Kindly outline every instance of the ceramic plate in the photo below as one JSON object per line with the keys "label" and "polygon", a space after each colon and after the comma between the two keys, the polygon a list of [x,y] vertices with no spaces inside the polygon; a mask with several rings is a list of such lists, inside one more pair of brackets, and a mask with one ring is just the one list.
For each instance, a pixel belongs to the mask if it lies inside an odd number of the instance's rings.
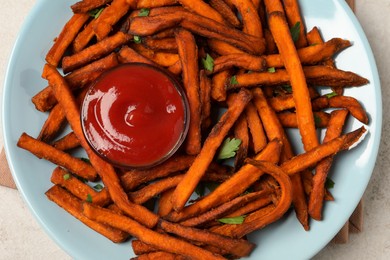
{"label": "ceramic plate", "polygon": [[[29,99],[48,83],[40,77],[44,62],[44,58],[54,39],[71,15],[69,5],[76,1],[62,0],[39,0],[26,20],[14,48],[9,64],[6,76],[3,100],[3,119],[5,147],[10,167],[19,190],[38,221],[54,240],[70,255],[76,259],[129,259],[133,254],[129,243],[114,244],[88,228],[75,219],[45,197],[44,192],[51,187],[50,178],[53,167],[51,163],[38,159],[27,152],[16,147],[16,142],[23,131],[36,137],[47,115],[36,111]],[[255,242],[258,246],[249,259],[308,259],[320,251],[334,236],[350,216],[364,192],[374,167],[380,139],[381,123],[381,98],[379,78],[371,49],[363,31],[356,18],[343,0],[300,0],[308,31],[314,26],[319,27],[326,41],[335,36],[351,40],[354,45],[337,56],[336,61],[339,68],[352,71],[370,80],[370,84],[357,88],[348,88],[344,93],[359,99],[369,113],[370,121],[368,127],[369,133],[359,146],[348,153],[344,152],[337,156],[336,164],[331,171],[335,185],[332,191],[336,202],[326,203],[323,222],[312,221],[310,232],[304,231],[292,213],[275,223],[251,236],[250,240]],[[358,128],[361,124],[352,119],[348,121],[347,131]]]}

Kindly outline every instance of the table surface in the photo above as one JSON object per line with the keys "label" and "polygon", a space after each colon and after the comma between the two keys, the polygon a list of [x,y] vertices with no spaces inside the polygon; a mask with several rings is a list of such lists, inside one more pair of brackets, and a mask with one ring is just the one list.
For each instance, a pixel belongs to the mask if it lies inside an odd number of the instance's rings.
{"label": "table surface", "polygon": [[[361,234],[351,234],[349,243],[344,245],[330,244],[317,255],[315,259],[390,259],[390,175],[386,174],[390,166],[389,148],[390,132],[390,119],[386,111],[389,111],[390,75],[387,70],[390,65],[390,26],[390,0],[356,0],[356,14],[369,40],[376,59],[381,79],[383,99],[383,109],[384,113],[382,141],[373,175],[364,196],[364,229]],[[68,255],[50,238],[38,224],[28,209],[18,192],[8,188],[0,187],[0,259],[60,259],[71,259]],[[24,19],[34,4],[35,0],[19,0],[15,1],[4,1],[0,10],[0,37],[1,41],[0,56],[0,83],[4,82],[6,68],[11,51],[19,30]],[[3,145],[3,138],[0,132],[0,150]],[[2,94],[3,84],[0,84],[0,97]],[[0,120],[0,129],[2,128]]]}

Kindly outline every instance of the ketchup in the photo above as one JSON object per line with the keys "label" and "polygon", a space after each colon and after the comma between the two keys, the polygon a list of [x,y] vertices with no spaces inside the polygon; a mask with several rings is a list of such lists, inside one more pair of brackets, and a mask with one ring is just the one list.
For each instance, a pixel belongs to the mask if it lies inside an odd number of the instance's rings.
{"label": "ketchup", "polygon": [[156,165],[166,159],[175,152],[184,140],[187,130],[188,114],[187,116],[188,105],[185,96],[177,81],[161,69],[150,65],[139,63],[129,63],[114,68],[102,74],[90,87],[82,105],[81,118],[84,134],[90,145],[101,157],[118,166],[131,167],[144,167]]}

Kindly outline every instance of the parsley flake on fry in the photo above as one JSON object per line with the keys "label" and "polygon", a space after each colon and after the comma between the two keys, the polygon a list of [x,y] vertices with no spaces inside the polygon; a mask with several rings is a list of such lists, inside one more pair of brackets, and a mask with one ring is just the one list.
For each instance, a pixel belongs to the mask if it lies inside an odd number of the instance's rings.
{"label": "parsley flake on fry", "polygon": [[134,35],[133,39],[134,41],[134,43],[139,44],[142,42],[142,38],[140,36]]}
{"label": "parsley flake on fry", "polygon": [[147,8],[144,8],[140,9],[140,11],[138,15],[140,17],[144,17],[149,16],[150,11],[151,10]]}
{"label": "parsley flake on fry", "polygon": [[231,217],[218,219],[219,222],[226,224],[242,224],[245,219],[246,216],[244,214],[243,216]]}
{"label": "parsley flake on fry", "polygon": [[275,67],[271,67],[266,70],[270,73],[275,73],[276,71]]}
{"label": "parsley flake on fry", "polygon": [[202,63],[204,68],[209,71],[212,72],[214,67],[214,59],[208,54],[207,53],[206,58],[202,58]]}
{"label": "parsley flake on fry", "polygon": [[290,30],[293,41],[295,42],[299,39],[300,29],[300,22],[296,22],[292,28]]}
{"label": "parsley flake on fry", "polygon": [[95,19],[97,19],[100,15],[104,9],[104,7],[100,8],[97,8],[90,11],[89,12],[88,14]]}
{"label": "parsley flake on fry", "polygon": [[331,189],[334,188],[335,182],[331,179],[328,177],[326,179],[325,186],[327,189]]}
{"label": "parsley flake on fry", "polygon": [[236,155],[236,151],[238,150],[241,143],[241,141],[240,139],[232,138],[226,138],[221,147],[219,154],[218,154],[217,158],[221,160],[223,159],[227,159],[235,156]]}
{"label": "parsley flake on fry", "polygon": [[86,202],[91,203],[92,203],[92,198],[91,194],[87,194],[86,201]]}
{"label": "parsley flake on fry", "polygon": [[71,177],[72,176],[68,173],[67,173],[63,175],[63,179],[65,180],[69,180]]}
{"label": "parsley flake on fry", "polygon": [[103,189],[104,188],[101,184],[97,184],[93,186],[94,189],[99,191]]}
{"label": "parsley flake on fry", "polygon": [[338,95],[337,94],[337,93],[333,91],[333,92],[326,94],[325,95],[328,99],[333,97]]}
{"label": "parsley flake on fry", "polygon": [[237,85],[238,83],[236,75],[235,75],[231,77],[230,81],[230,85]]}

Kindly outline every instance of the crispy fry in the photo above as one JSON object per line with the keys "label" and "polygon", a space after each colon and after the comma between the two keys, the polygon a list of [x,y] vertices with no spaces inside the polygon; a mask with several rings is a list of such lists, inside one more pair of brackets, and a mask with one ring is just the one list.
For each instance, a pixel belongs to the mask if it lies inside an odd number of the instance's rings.
{"label": "crispy fry", "polygon": [[[245,165],[228,180],[222,183],[215,190],[204,197],[200,200],[186,207],[179,212],[171,212],[165,219],[175,222],[182,221],[184,220],[205,212],[210,209],[215,207],[236,197],[241,194],[259,178],[264,173],[259,171],[254,167],[250,165]],[[279,159],[282,143],[278,140],[272,140],[255,158],[258,160],[268,160],[277,163]]]}
{"label": "crispy fry", "polygon": [[177,45],[176,41],[174,37],[167,38],[155,39],[152,37],[144,37],[142,41],[144,45],[148,48],[153,50],[158,51],[168,52],[177,53]]}
{"label": "crispy fry", "polygon": [[[282,112],[284,113],[279,113],[277,114],[282,126],[286,128],[296,128],[298,127],[297,123],[296,114],[292,112]],[[315,123],[317,128],[323,128],[327,127],[329,123],[330,116],[329,114],[325,112],[320,111],[318,112],[314,112]]]}
{"label": "crispy fry", "polygon": [[155,252],[156,252],[159,250],[137,239],[133,239],[132,241],[131,239],[132,248],[134,252],[134,254],[139,255]]}
{"label": "crispy fry", "polygon": [[83,30],[81,30],[75,38],[72,44],[72,49],[73,53],[77,53],[84,49],[91,41],[94,38],[95,34],[93,28],[95,23],[98,21],[99,17],[97,18],[92,20],[85,26]]}
{"label": "crispy fry", "polygon": [[126,34],[119,31],[112,36],[108,37],[101,41],[71,56],[64,57],[62,63],[62,67],[65,73],[67,73],[83,66],[90,62],[101,58],[110,53],[118,47],[130,41],[131,36]]}
{"label": "crispy fry", "polygon": [[[154,8],[164,6],[168,6],[177,4],[177,0],[157,0],[159,1],[153,0],[138,0],[137,5],[137,9],[146,8]],[[132,0],[128,0],[130,1]]]}
{"label": "crispy fry", "polygon": [[[263,31],[261,21],[258,14],[256,7],[253,4],[251,0],[231,0],[231,1],[235,7],[236,7],[242,18],[243,27],[243,31],[248,34],[251,35],[261,38],[263,38]],[[259,51],[260,53],[264,52],[264,48]],[[262,48],[262,47],[259,46],[259,48]]]}
{"label": "crispy fry", "polygon": [[50,145],[43,142],[37,140],[25,133],[23,133],[20,137],[17,144],[19,147],[29,151],[39,158],[42,158],[67,169],[71,172],[81,177],[92,181],[96,179],[97,173],[95,169],[89,164],[83,161],[55,148]]}
{"label": "crispy fry", "polygon": [[166,216],[167,215],[171,212],[172,208],[171,201],[170,203],[170,198],[173,192],[174,192],[174,188],[171,189],[166,191],[162,193],[161,194],[159,198],[158,207],[158,215],[162,217]]}
{"label": "crispy fry", "polygon": [[205,70],[200,70],[199,74],[200,80],[200,86],[199,84],[200,89],[201,107],[202,105],[201,114],[201,127],[202,131],[204,131],[208,130],[212,123],[211,116],[211,82],[210,78],[206,75]]}
{"label": "crispy fry", "polygon": [[254,248],[254,244],[242,239],[233,239],[210,232],[210,231],[198,229],[190,227],[186,227],[175,223],[171,223],[167,221],[161,220],[159,223],[159,227],[166,232],[174,234],[180,237],[199,242],[203,244],[214,246],[223,250],[233,255],[241,257],[248,256]]}
{"label": "crispy fry", "polygon": [[232,71],[228,70],[225,70],[220,72],[213,75],[212,79],[211,96],[214,100],[219,101],[225,101],[227,96],[227,93],[226,88],[229,83],[228,82],[231,76]]}
{"label": "crispy fry", "polygon": [[213,38],[221,40],[247,51],[252,54],[259,54],[263,53],[265,46],[265,42],[263,38],[256,37],[231,28],[225,25],[217,23],[212,20],[202,16],[184,11],[179,11],[172,13],[167,13],[158,15],[151,17],[136,17],[132,19],[129,29],[129,33],[134,35],[145,36],[151,35],[155,33],[175,26],[180,24],[184,28],[196,34],[198,34],[207,38]]}
{"label": "crispy fry", "polygon": [[226,22],[220,13],[208,5],[208,4],[201,0],[179,0],[177,1],[181,4],[187,9],[198,14],[199,15],[204,16],[212,20],[216,21],[220,23],[225,24]]}
{"label": "crispy fry", "polygon": [[253,201],[257,200],[261,198],[269,198],[269,195],[274,191],[269,189],[270,190],[264,190],[256,192],[249,193],[238,197],[219,206],[209,211],[192,218],[186,220],[180,223],[181,225],[191,227],[201,226],[201,225],[210,221],[214,221],[216,219],[226,216],[226,213],[235,211],[240,208],[253,203]]}
{"label": "crispy fry", "polygon": [[267,140],[266,136],[264,132],[263,125],[261,121],[257,112],[256,108],[253,103],[249,103],[247,106],[245,111],[247,119],[247,124],[249,128],[251,134],[253,145],[253,147],[255,154],[259,153],[266,145],[267,144]]}
{"label": "crispy fry", "polygon": [[249,134],[247,121],[245,116],[243,113],[238,119],[234,127],[234,134],[235,138],[241,140],[241,143],[238,150],[236,154],[234,165],[235,169],[239,169],[242,165],[244,161],[244,160],[247,156],[249,147]]}
{"label": "crispy fry", "polygon": [[139,62],[153,65],[158,66],[156,63],[140,54],[133,49],[128,46],[122,46],[119,52],[118,53],[118,58],[120,63],[124,63]]}
{"label": "crispy fry", "polygon": [[208,166],[211,162],[217,150],[223,141],[226,135],[245,107],[252,97],[248,91],[240,91],[234,98],[232,104],[224,114],[216,125],[215,125],[206,139],[202,148],[199,154],[187,172],[184,178],[177,186],[175,191],[172,195],[171,201],[174,210],[178,211],[182,209],[196,187],[196,186],[206,171]]}
{"label": "crispy fry", "polygon": [[[118,61],[117,56],[114,52],[105,57],[89,64],[81,68],[76,70],[69,74],[65,76],[65,78],[71,89],[75,89],[82,88],[86,86],[96,79],[101,73],[108,69],[118,65]],[[34,96],[33,96],[32,100],[37,110],[44,112],[50,110],[57,102],[51,90],[50,86],[48,86]]]}
{"label": "crispy fry", "polygon": [[269,205],[272,203],[272,197],[270,196],[266,196],[268,197],[262,197],[253,201],[252,202],[245,205],[225,216],[224,215],[225,218],[242,216],[251,213]]}
{"label": "crispy fry", "polygon": [[[263,123],[265,131],[269,139],[279,138],[283,143],[283,152],[281,158],[281,162],[283,162],[287,159],[291,158],[294,154],[290,143],[283,128],[282,127],[275,112],[271,108],[268,104],[260,88],[253,90],[254,100],[255,105]],[[306,230],[309,229],[307,208],[307,204],[301,180],[300,175],[296,175],[291,178],[291,182],[293,183],[293,202],[295,209],[296,214],[298,219]]]}
{"label": "crispy fry", "polygon": [[161,259],[170,260],[186,260],[187,258],[187,257],[163,251],[156,251],[154,252],[148,253],[140,255],[134,258],[131,258],[131,260],[157,260]]}
{"label": "crispy fry", "polygon": [[71,132],[69,133],[60,139],[52,143],[52,146],[59,150],[64,151],[68,150],[73,149],[80,146],[80,143],[77,137],[74,133],[75,132]]}
{"label": "crispy fry", "polygon": [[292,185],[289,176],[279,167],[272,163],[268,162],[261,162],[248,158],[247,157],[246,161],[251,164],[256,166],[262,171],[266,172],[276,179],[280,186],[281,192],[281,196],[275,208],[266,214],[259,216],[255,212],[251,214],[246,218],[242,224],[226,225],[221,226],[213,230],[214,232],[236,238],[240,238],[256,230],[263,228],[267,225],[272,223],[280,218],[289,208],[291,204],[292,200]]}
{"label": "crispy fry", "polygon": [[210,0],[209,3],[211,7],[218,11],[225,20],[229,23],[235,27],[240,27],[241,23],[240,21],[230,7],[222,0]]}
{"label": "crispy fry", "polygon": [[236,53],[238,54],[232,54],[221,56],[220,56],[214,60],[214,67],[212,72],[207,71],[209,74],[218,72],[235,67],[242,69],[253,71],[264,71],[266,68],[266,60],[262,57],[261,57],[248,54],[239,53],[241,54]]}
{"label": "crispy fry", "polygon": [[175,36],[178,47],[179,54],[183,70],[182,76],[183,78],[183,84],[188,100],[190,111],[190,123],[186,140],[185,147],[187,154],[194,155],[199,154],[201,147],[201,102],[199,93],[200,89],[198,62],[198,49],[193,35],[189,32],[183,29],[175,31]]}
{"label": "crispy fry", "polygon": [[66,50],[76,36],[79,31],[89,18],[89,14],[74,14],[71,18],[66,24],[62,30],[60,34],[56,39],[53,45],[47,54],[45,60],[50,64],[57,67]]}
{"label": "crispy fry", "polygon": [[148,58],[161,66],[166,67],[168,67],[173,65],[177,63],[180,59],[179,60],[179,55],[175,53],[171,53],[159,51],[154,51],[150,49],[148,49],[141,44],[134,44],[130,46],[140,54]]}
{"label": "crispy fry", "polygon": [[354,131],[340,136],[320,145],[313,149],[305,153],[296,156],[285,162],[281,165],[282,169],[289,175],[293,175],[314,165],[323,159],[331,155],[334,155],[339,152],[343,150],[349,149],[352,145],[360,139],[367,130],[362,126],[362,127]]}
{"label": "crispy fry", "polygon": [[211,49],[220,55],[224,55],[237,54],[246,54],[246,53],[238,48],[223,41],[211,38],[207,40],[209,48]]}
{"label": "crispy fry", "polygon": [[[328,157],[323,160],[317,164],[316,169],[316,173],[313,178],[312,183],[313,187],[309,197],[309,213],[312,218],[318,220],[322,220],[322,210],[325,192],[325,184],[327,175],[330,168],[333,162],[333,157]],[[325,137],[323,141],[324,143],[329,141],[341,135],[343,126],[345,122],[348,112],[347,110],[336,110],[332,112],[330,121],[326,133]]]}
{"label": "crispy fry", "polygon": [[305,150],[309,150],[318,145],[318,141],[315,126],[311,105],[309,92],[307,87],[305,75],[300,62],[299,57],[294,45],[289,28],[287,25],[282,5],[280,0],[276,1],[265,0],[264,2],[266,6],[268,15],[269,27],[277,45],[290,79],[291,84],[293,91],[293,95],[296,106],[296,109],[298,125],[302,140]]}
{"label": "crispy fry", "polygon": [[48,198],[73,216],[92,229],[116,243],[124,242],[128,237],[127,233],[111,227],[107,225],[101,224],[86,217],[84,215],[82,212],[82,201],[65,190],[56,184],[45,193]]}
{"label": "crispy fry", "polygon": [[313,108],[314,110],[318,110],[330,107],[331,108],[344,108],[348,110],[351,114],[354,117],[364,124],[368,124],[368,117],[365,110],[363,108],[359,102],[355,98],[346,96],[341,96],[337,95],[329,98],[325,96],[323,96],[318,98],[313,101]]}
{"label": "crispy fry", "polygon": [[165,162],[150,169],[134,169],[127,172],[120,177],[122,186],[123,186],[124,190],[128,191],[133,190],[141,184],[160,178],[166,177],[177,172],[182,171],[188,169],[193,162],[195,157],[188,155],[176,155],[169,159],[165,161]]}
{"label": "crispy fry", "polygon": [[76,4],[71,5],[71,8],[74,13],[86,13],[92,10],[100,7],[110,3],[113,0],[83,0],[81,1],[74,3]]}
{"label": "crispy fry", "polygon": [[53,89],[54,94],[64,110],[69,124],[80,141],[80,143],[85,150],[93,166],[99,174],[103,182],[109,191],[111,199],[116,203],[121,210],[141,223],[148,227],[152,227],[156,225],[159,217],[145,208],[139,205],[130,202],[126,194],[121,187],[119,178],[116,173],[112,165],[109,164],[99,157],[88,144],[83,134],[81,126],[79,108],[65,80],[53,66],[46,64],[43,73],[43,77],[48,80],[49,83]]}
{"label": "crispy fry", "polygon": [[182,240],[163,234],[157,232],[147,228],[135,221],[125,216],[117,214],[106,209],[95,207],[89,204],[83,204],[83,212],[88,218],[114,227],[122,230],[150,245],[161,250],[190,257],[194,259],[225,259],[222,257],[211,253]]}
{"label": "crispy fry", "polygon": [[[307,65],[313,65],[327,60],[340,51],[352,45],[351,44],[350,41],[338,38],[334,38],[324,43],[321,43],[302,48],[297,50],[298,55],[302,64]],[[271,54],[273,55],[268,55],[264,57],[266,61],[268,67],[277,67],[275,68],[283,67],[284,65],[282,58],[279,54]]]}
{"label": "crispy fry", "polygon": [[38,140],[48,143],[52,141],[56,136],[64,127],[66,123],[66,120],[65,115],[61,106],[57,104],[50,112],[43,126],[42,127],[37,139]]}
{"label": "crispy fry", "polygon": [[[318,86],[337,86],[341,87],[356,86],[360,86],[364,85],[368,83],[367,79],[364,78],[352,72],[335,69],[320,65],[314,66],[305,66],[303,69],[308,83]],[[229,88],[235,88],[256,86],[260,85],[265,86],[284,85],[290,83],[290,79],[286,70],[282,69],[276,69],[275,73],[265,72],[256,72],[237,75],[236,78],[237,82],[234,84],[230,84]]]}
{"label": "crispy fry", "polygon": [[98,20],[94,23],[93,28],[95,34],[98,40],[99,41],[103,40],[112,31],[112,27],[127,13],[130,8],[135,8],[137,1],[135,0],[113,0],[111,4],[105,8],[100,15]]}
{"label": "crispy fry", "polygon": [[284,9],[286,14],[287,20],[290,28],[297,24],[299,21],[299,36],[295,43],[296,47],[300,48],[304,47],[308,45],[306,37],[306,31],[303,19],[302,18],[300,12],[299,4],[297,0],[283,0]]}

